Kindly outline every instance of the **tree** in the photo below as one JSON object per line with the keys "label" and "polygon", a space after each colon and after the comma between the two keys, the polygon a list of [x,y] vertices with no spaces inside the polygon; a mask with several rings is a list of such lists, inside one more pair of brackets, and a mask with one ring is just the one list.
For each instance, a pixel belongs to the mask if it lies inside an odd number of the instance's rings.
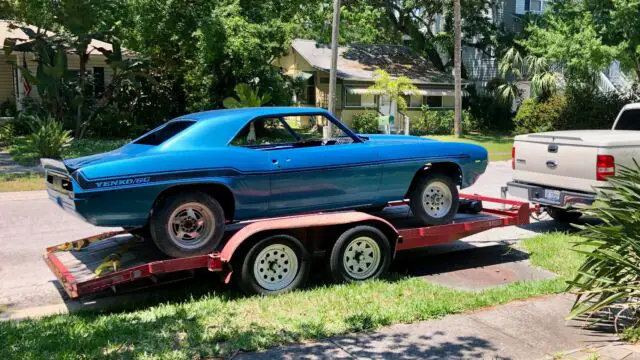
{"label": "tree", "polygon": [[545,58],[532,55],[523,56],[517,48],[513,47],[506,51],[499,63],[499,72],[505,82],[497,87],[498,97],[506,103],[513,103],[520,95],[520,91],[517,86],[517,82],[528,80],[531,82],[531,93],[537,100],[542,101],[546,100],[557,91],[560,74],[551,70],[549,63]]}
{"label": "tree", "polygon": [[[235,91],[237,98],[229,97],[223,100],[224,107],[230,109],[235,108],[256,107],[260,107],[267,103],[271,100],[271,96],[268,94],[259,95],[258,91],[247,84],[239,84],[235,86]],[[250,122],[250,129],[247,138],[247,142],[255,142],[256,136],[255,121]]]}
{"label": "tree", "polygon": [[461,58],[462,54],[461,43],[461,39],[462,35],[461,30],[461,8],[460,0],[454,0],[454,33],[455,37],[454,52],[454,74],[455,78],[454,80],[455,84],[454,88],[455,94],[454,126],[454,134],[456,138],[460,138],[462,130],[461,126],[462,120],[462,100],[461,77],[462,62]]}
{"label": "tree", "polygon": [[593,84],[596,74],[615,60],[619,60],[629,69],[633,69],[637,78],[640,78],[640,29],[637,16],[640,11],[640,2],[633,0],[617,0],[595,1],[568,0],[553,2],[550,10],[545,12],[541,19],[526,28],[530,36],[522,43],[532,55],[544,58],[549,62],[561,65],[567,80],[587,84]]}
{"label": "tree", "polygon": [[[416,86],[412,84],[410,79],[405,76],[394,78],[387,72],[381,69],[378,69],[374,71],[376,77],[374,85],[373,85],[368,88],[375,92],[375,93],[389,97],[389,114],[392,114],[392,105],[395,101],[398,108],[402,111],[406,110],[408,105],[404,97],[406,95],[416,94],[418,90]],[[405,134],[408,134],[409,128],[409,118],[405,115]]]}

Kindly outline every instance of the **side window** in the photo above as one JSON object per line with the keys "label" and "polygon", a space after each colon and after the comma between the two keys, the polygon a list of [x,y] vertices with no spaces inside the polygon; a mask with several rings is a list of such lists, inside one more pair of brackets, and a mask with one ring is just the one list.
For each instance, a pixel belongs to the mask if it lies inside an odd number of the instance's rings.
{"label": "side window", "polygon": [[235,137],[231,142],[231,145],[240,146],[252,146],[275,145],[288,144],[293,143],[297,140],[293,136],[283,125],[278,118],[261,118],[252,121],[245,126]]}

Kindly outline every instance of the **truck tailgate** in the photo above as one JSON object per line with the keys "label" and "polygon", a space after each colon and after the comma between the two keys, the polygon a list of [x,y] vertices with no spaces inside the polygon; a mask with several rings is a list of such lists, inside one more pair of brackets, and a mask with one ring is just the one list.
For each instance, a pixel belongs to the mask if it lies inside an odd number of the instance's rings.
{"label": "truck tailgate", "polygon": [[596,180],[596,163],[599,150],[597,146],[586,144],[580,137],[568,136],[556,136],[539,134],[517,136],[514,142],[515,154],[515,163],[514,180],[529,183],[586,192],[593,192],[593,186],[603,185]]}

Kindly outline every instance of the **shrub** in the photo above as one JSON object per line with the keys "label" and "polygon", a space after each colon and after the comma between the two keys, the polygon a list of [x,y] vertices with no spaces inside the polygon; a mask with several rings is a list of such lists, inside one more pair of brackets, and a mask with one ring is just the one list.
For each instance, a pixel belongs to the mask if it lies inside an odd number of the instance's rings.
{"label": "shrub", "polygon": [[537,132],[550,131],[560,129],[563,119],[563,113],[567,105],[566,97],[559,95],[554,95],[545,101],[540,102],[535,99],[531,98],[524,100],[517,113],[514,119],[515,132],[519,134]]}
{"label": "shrub", "polygon": [[602,224],[581,226],[583,240],[578,242],[577,246],[588,246],[594,250],[588,251],[575,250],[585,254],[586,258],[574,279],[570,283],[570,290],[577,292],[578,296],[569,317],[574,317],[586,314],[590,315],[601,310],[616,310],[616,312],[629,309],[635,312],[638,308],[640,295],[640,243],[637,238],[640,231],[640,204],[638,200],[640,196],[640,167],[637,162],[631,168],[619,167],[616,176],[608,178],[611,188],[606,191],[599,191],[597,195],[598,205],[586,211],[587,215],[593,216],[601,220]]}
{"label": "shrub", "polygon": [[379,115],[375,111],[371,110],[367,110],[367,111],[354,115],[353,118],[352,126],[355,131],[360,134],[374,134],[379,132],[378,119]]}
{"label": "shrub", "polygon": [[[427,106],[423,106],[421,110],[422,112],[419,118],[410,120],[410,133],[417,136],[430,135],[451,135],[454,131],[454,118],[455,114],[453,110],[430,110]],[[470,130],[472,126],[469,112],[465,110],[462,114],[462,124],[463,130]]]}
{"label": "shrub", "polygon": [[607,129],[611,128],[618,113],[624,105],[633,100],[613,92],[606,93],[602,93],[597,90],[588,88],[568,87],[565,92],[567,100],[567,105],[559,129]]}
{"label": "shrub", "polygon": [[17,109],[16,104],[14,101],[8,100],[3,101],[5,102],[0,103],[0,117],[13,117],[17,115]]}
{"label": "shrub", "polygon": [[14,122],[12,121],[8,121],[1,125],[0,126],[0,145],[7,144],[7,145],[11,143],[11,142],[15,136],[15,129]]}
{"label": "shrub", "polygon": [[31,117],[32,134],[28,135],[28,148],[32,151],[36,153],[42,158],[49,158],[60,159],[64,148],[68,147],[73,139],[69,130],[64,130],[62,123],[56,121],[50,117],[38,118],[40,117]]}
{"label": "shrub", "polygon": [[513,130],[513,114],[511,110],[511,105],[499,100],[495,96],[481,94],[471,93],[468,98],[469,112],[470,116],[469,127],[464,129],[467,131],[482,131],[487,130],[505,132]]}

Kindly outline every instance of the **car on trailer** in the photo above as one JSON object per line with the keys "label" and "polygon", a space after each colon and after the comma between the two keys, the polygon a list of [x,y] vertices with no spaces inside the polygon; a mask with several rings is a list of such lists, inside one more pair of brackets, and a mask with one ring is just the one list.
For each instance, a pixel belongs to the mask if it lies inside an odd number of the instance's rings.
{"label": "car on trailer", "polygon": [[[312,108],[267,107],[211,111],[187,115],[174,119],[116,150],[106,153],[62,161],[43,159],[49,196],[62,208],[95,225],[134,228],[148,232],[159,249],[170,257],[185,257],[210,253],[222,244],[225,223],[312,212],[351,209],[377,210],[391,201],[409,199],[412,212],[423,225],[440,225],[450,223],[458,208],[458,188],[470,187],[487,167],[487,150],[477,145],[439,141],[417,137],[394,135],[358,135],[325,110]],[[333,132],[329,138],[323,138],[322,129],[332,123]]]}
{"label": "car on trailer", "polygon": [[[405,202],[393,203],[377,215],[356,211],[345,211],[300,215],[251,221],[228,225],[225,234],[225,245],[212,253],[181,258],[169,258],[153,247],[146,246],[145,240],[130,236],[128,231],[111,232],[50,247],[44,254],[45,261],[72,299],[110,289],[116,290],[124,286],[146,284],[155,285],[174,280],[178,274],[192,276],[195,269],[205,269],[222,274],[225,282],[235,280],[245,293],[270,295],[282,293],[302,286],[308,278],[313,255],[320,255],[317,259],[327,265],[334,280],[338,282],[356,282],[377,278],[387,270],[396,253],[451,242],[473,234],[497,227],[528,224],[531,212],[537,210],[530,208],[528,203],[477,196],[460,195],[470,213],[459,213],[453,223],[426,227],[408,215],[408,206]],[[493,202],[509,208],[483,208],[483,202]]]}

